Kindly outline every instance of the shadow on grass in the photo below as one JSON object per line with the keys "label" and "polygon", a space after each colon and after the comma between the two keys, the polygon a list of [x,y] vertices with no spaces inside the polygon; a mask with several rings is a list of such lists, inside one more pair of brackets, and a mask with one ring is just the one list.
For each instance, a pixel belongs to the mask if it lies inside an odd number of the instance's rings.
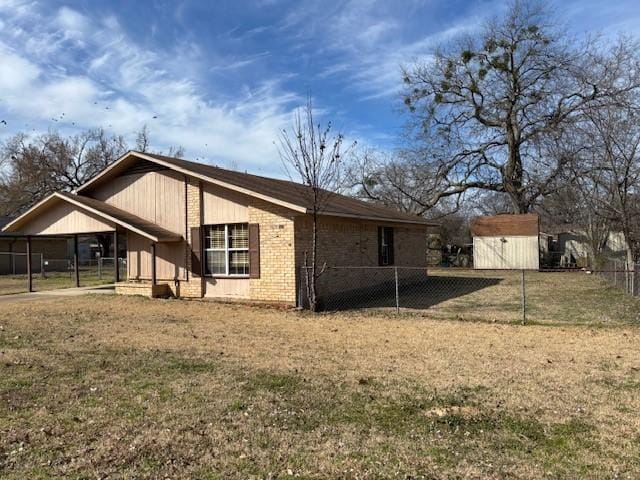
{"label": "shadow on grass", "polygon": [[[416,276],[414,277],[400,279],[398,289],[399,304],[401,308],[423,310],[444,302],[464,296],[499,284],[505,280],[504,278],[482,277],[432,276]],[[320,297],[320,309],[324,311],[342,311],[367,308],[396,308],[396,298],[395,283],[392,279],[370,287],[358,288],[348,291]]]}

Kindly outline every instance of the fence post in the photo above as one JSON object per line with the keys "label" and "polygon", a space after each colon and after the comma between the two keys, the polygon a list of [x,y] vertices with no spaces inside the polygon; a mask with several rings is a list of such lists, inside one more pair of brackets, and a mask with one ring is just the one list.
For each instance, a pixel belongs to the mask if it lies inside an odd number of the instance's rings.
{"label": "fence post", "polygon": [[98,257],[98,279],[101,280],[102,280],[102,265],[103,267],[102,257]]}
{"label": "fence post", "polygon": [[300,267],[300,272],[298,286],[298,306],[297,304],[298,309],[302,310],[304,308],[303,301],[303,291],[304,271],[304,267]]}
{"label": "fence post", "polygon": [[42,252],[40,255],[41,276],[42,280],[46,278],[45,272],[45,268],[44,255]]}
{"label": "fence post", "polygon": [[395,287],[396,310],[396,313],[400,313],[399,291],[398,272],[398,271],[397,267],[394,267]]}
{"label": "fence post", "polygon": [[28,282],[28,291],[29,293],[33,292],[32,266],[32,257],[31,259],[32,246],[31,237],[27,235],[26,242],[26,262]]}
{"label": "fence post", "polygon": [[521,273],[521,292],[522,314],[522,324],[526,326],[526,293],[525,270],[523,269]]}

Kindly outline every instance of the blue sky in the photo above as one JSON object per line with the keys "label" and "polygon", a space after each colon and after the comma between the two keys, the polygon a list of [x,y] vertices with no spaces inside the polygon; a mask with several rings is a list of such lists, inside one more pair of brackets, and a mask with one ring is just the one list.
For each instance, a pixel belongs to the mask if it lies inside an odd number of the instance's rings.
{"label": "blue sky", "polygon": [[[0,142],[19,131],[35,133],[55,128],[65,134],[100,126],[131,141],[144,123],[148,125],[155,148],[184,145],[187,158],[258,173],[279,175],[283,174],[274,143],[280,129],[291,123],[292,113],[311,94],[320,117],[333,120],[334,125],[359,144],[388,149],[395,147],[404,120],[399,93],[401,86],[400,65],[427,58],[436,46],[454,36],[476,31],[484,21],[504,10],[506,2],[493,0],[303,1],[269,0],[240,1],[97,0],[0,0],[0,121]],[[598,32],[610,37],[620,32],[639,33],[640,3],[636,0],[615,1],[573,0],[554,4],[559,17],[575,35]]]}

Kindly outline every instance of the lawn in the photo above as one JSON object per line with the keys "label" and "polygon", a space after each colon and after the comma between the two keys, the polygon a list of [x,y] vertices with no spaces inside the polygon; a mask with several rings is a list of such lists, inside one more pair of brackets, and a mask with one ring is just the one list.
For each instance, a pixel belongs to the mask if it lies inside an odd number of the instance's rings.
{"label": "lawn", "polygon": [[640,331],[636,325],[527,325],[439,320],[416,316],[353,312],[313,316],[293,311],[203,302],[99,296],[0,303],[0,478],[349,478],[637,478],[640,474]]}
{"label": "lawn", "polygon": [[[510,323],[522,323],[522,271],[477,270],[432,268],[426,272],[416,269],[399,269],[399,305],[402,313],[422,315],[431,318]],[[611,324],[640,322],[640,299],[627,295],[598,276],[579,271],[565,272],[541,272],[527,271],[524,275],[526,312],[526,321],[530,323],[559,324]],[[384,281],[380,286],[370,289],[355,290],[327,297],[323,306],[329,311],[372,310],[396,310],[395,284],[393,280],[393,269],[389,269]],[[332,272],[328,271],[325,281],[330,281]]]}
{"label": "lawn", "polygon": [[[73,272],[49,272],[44,278],[39,274],[33,274],[32,278],[33,282],[33,287],[35,291],[43,291],[75,287],[75,278]],[[0,275],[0,295],[23,293],[28,291],[27,275]],[[81,269],[80,274],[80,280],[81,286],[89,286],[113,283],[114,279],[113,271],[105,270],[100,278],[98,275],[96,267],[91,269]]]}

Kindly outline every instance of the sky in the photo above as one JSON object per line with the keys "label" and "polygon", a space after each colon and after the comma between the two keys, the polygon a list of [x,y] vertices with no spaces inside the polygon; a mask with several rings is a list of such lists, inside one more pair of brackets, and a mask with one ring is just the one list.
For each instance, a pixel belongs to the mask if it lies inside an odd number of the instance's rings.
{"label": "sky", "polygon": [[[35,135],[52,129],[66,135],[97,127],[125,137],[133,145],[136,132],[147,124],[154,149],[165,150],[172,146],[184,146],[185,158],[266,175],[283,176],[275,142],[281,130],[291,125],[294,113],[311,95],[318,119],[329,121],[352,142],[386,150],[395,149],[407,118],[401,104],[401,66],[428,59],[434,48],[459,35],[477,32],[485,21],[505,11],[505,1],[492,0],[297,0],[189,0],[180,2],[169,0],[0,0],[0,143],[20,131]],[[574,35],[601,33],[606,36],[640,33],[640,0],[568,0],[554,4],[556,14]]]}

